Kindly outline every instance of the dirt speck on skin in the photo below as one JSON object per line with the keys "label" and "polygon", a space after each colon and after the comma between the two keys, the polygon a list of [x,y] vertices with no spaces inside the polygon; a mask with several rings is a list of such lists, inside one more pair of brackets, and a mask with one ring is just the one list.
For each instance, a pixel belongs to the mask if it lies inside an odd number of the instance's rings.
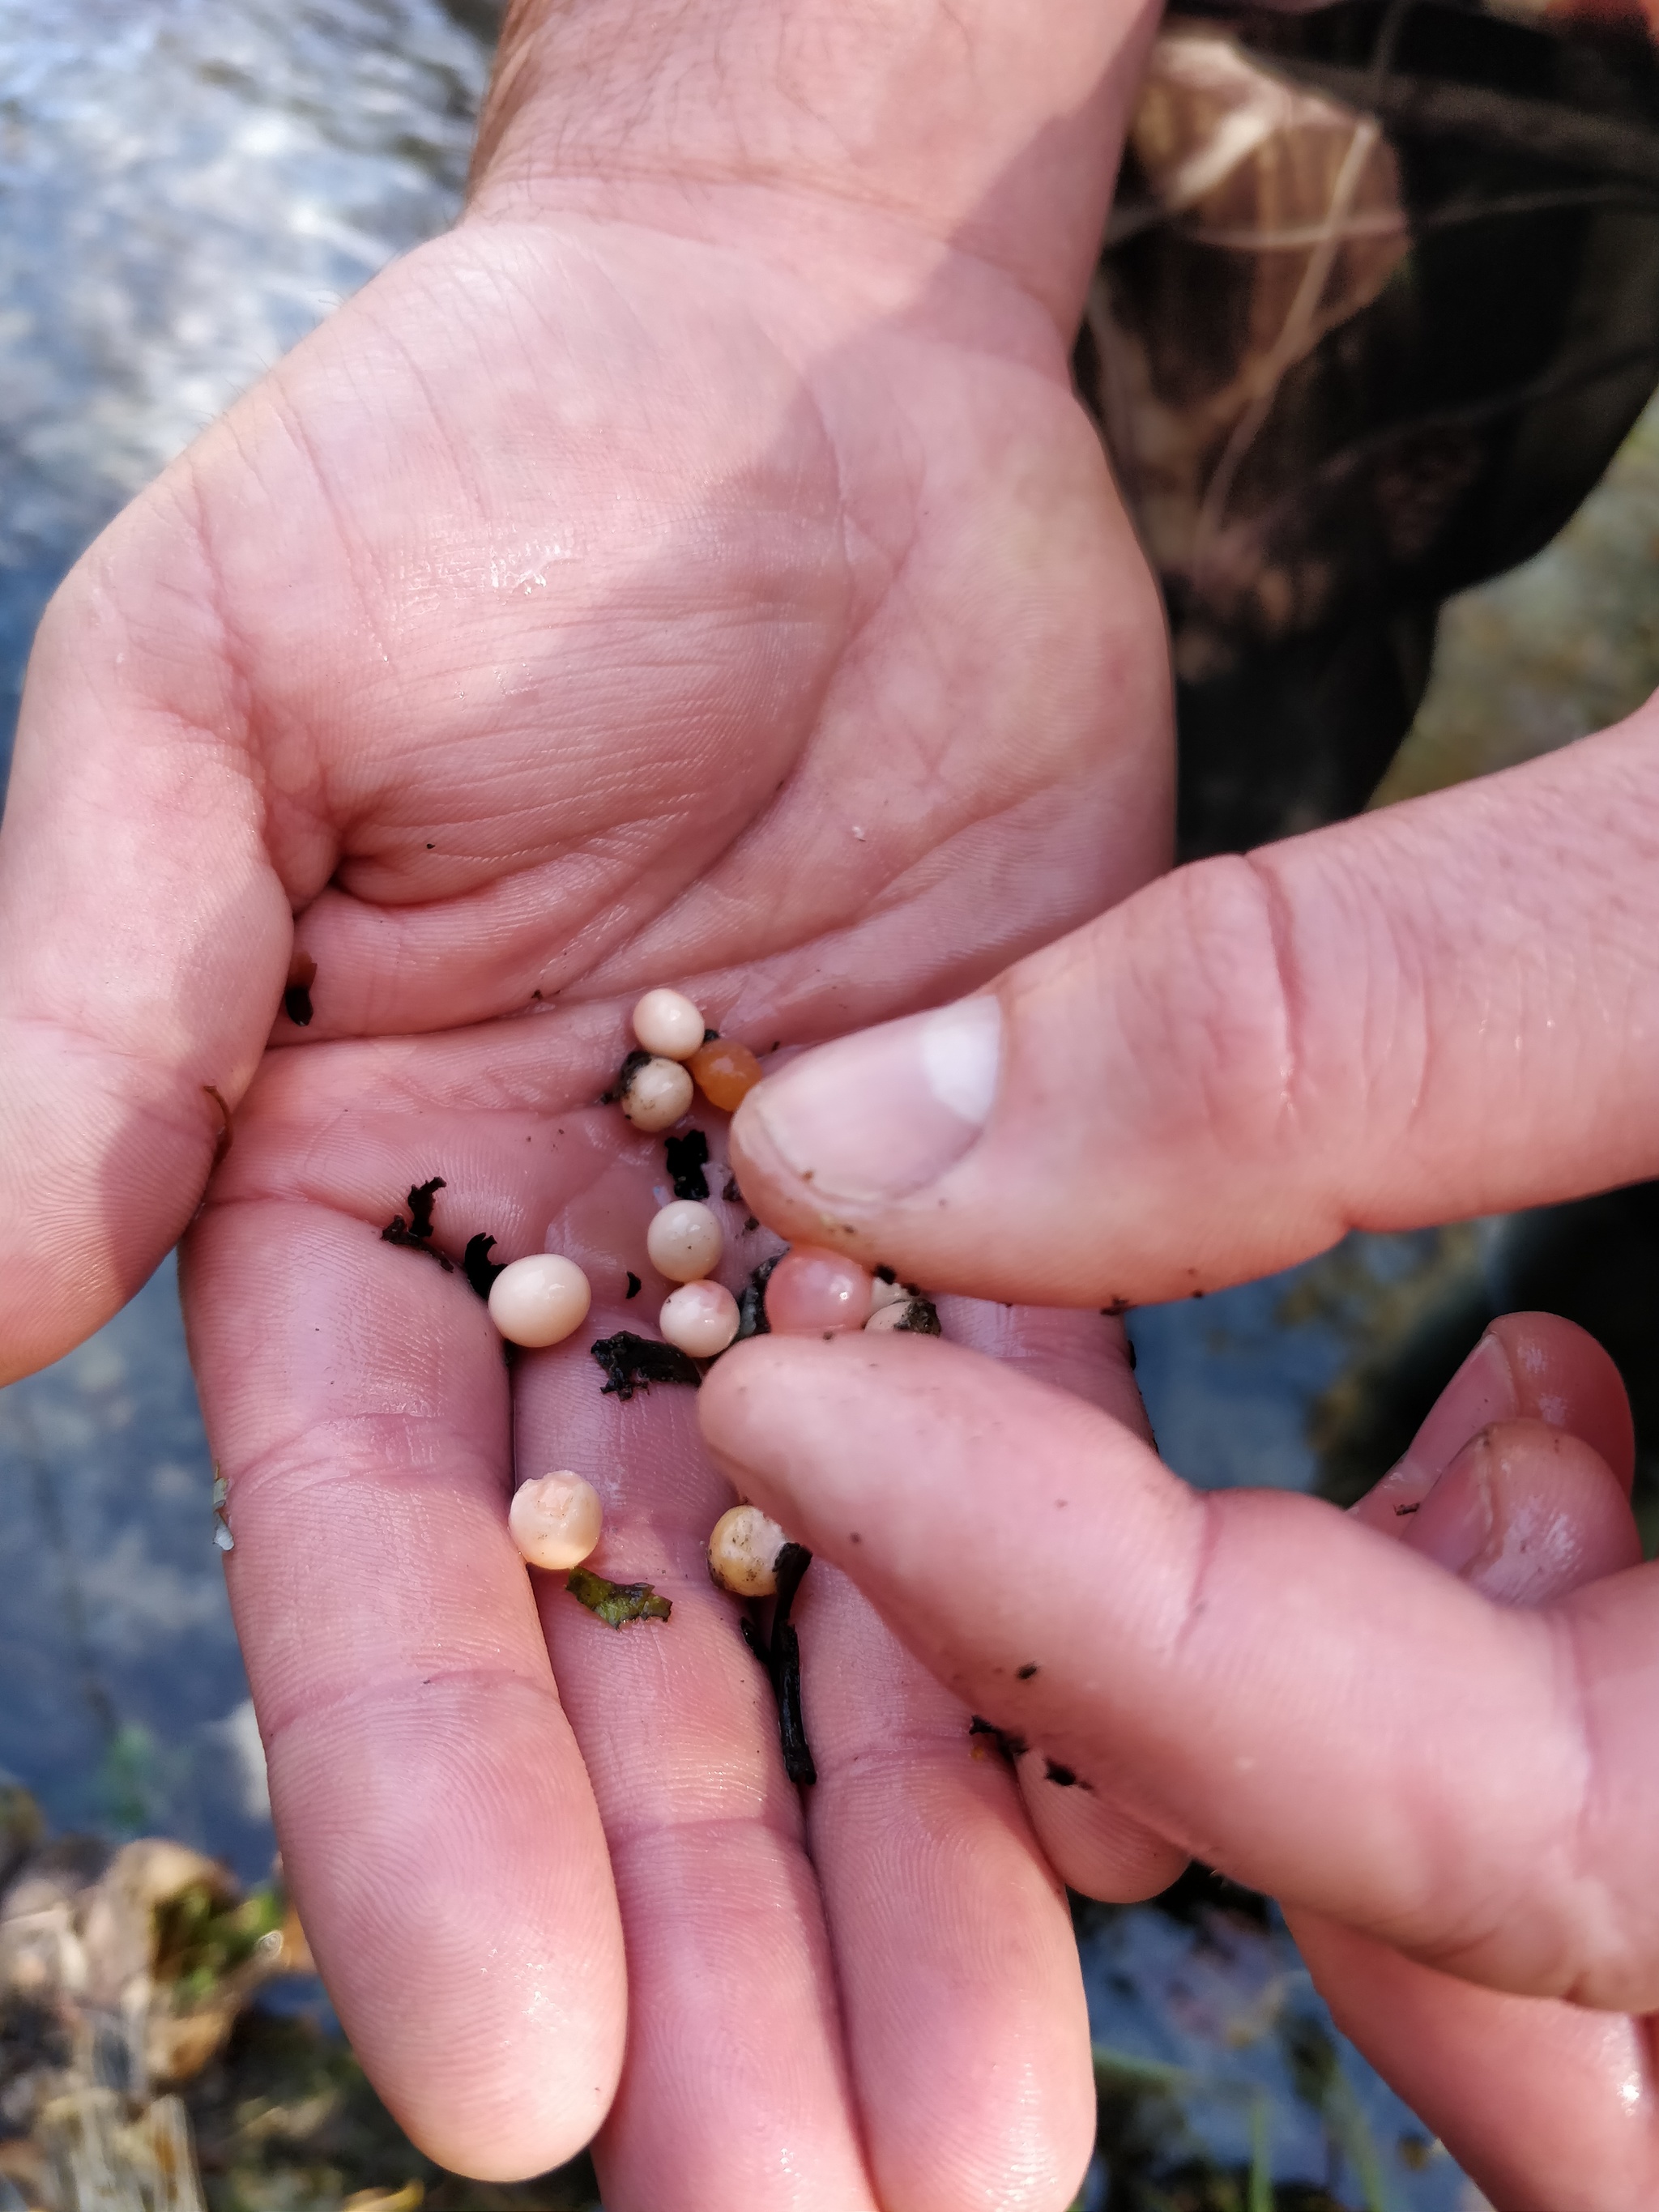
{"label": "dirt speck on skin", "polygon": [[993,1723],[976,1714],[970,1717],[968,1732],[970,1737],[987,1737],[992,1739],[996,1747],[1011,1765],[1024,1755],[1029,1747],[1025,1739],[1015,1732],[1004,1730]]}
{"label": "dirt speck on skin", "polygon": [[1045,1759],[1045,1779],[1062,1788],[1071,1788],[1078,1785],[1079,1778],[1073,1770],[1052,1759]]}
{"label": "dirt speck on skin", "polygon": [[1039,1673],[1039,1662],[1028,1662],[1017,1668],[1017,1679],[1023,1681],[1030,1680]]}

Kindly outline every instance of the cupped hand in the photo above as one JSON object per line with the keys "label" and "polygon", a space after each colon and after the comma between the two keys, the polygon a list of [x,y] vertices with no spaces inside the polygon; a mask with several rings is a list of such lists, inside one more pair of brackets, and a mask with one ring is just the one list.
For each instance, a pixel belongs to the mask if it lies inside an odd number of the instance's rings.
{"label": "cupped hand", "polygon": [[[473,215],[374,283],[205,436],[95,546],[53,602],[31,665],[0,852],[0,1355],[11,1375],[58,1354],[116,1308],[191,1218],[233,1113],[236,1136],[185,1255],[191,1346],[236,1543],[228,1565],[291,1881],[347,2026],[399,2117],[435,2155],[474,2174],[522,2174],[572,2153],[620,2095],[599,2151],[617,2207],[1055,2205],[1073,2186],[1090,2125],[1077,1976],[1061,1905],[1006,1776],[832,1568],[811,1577],[801,1620],[822,1781],[805,1809],[783,1784],[766,1691],[701,1562],[720,1489],[675,1395],[603,1401],[584,1336],[513,1371],[462,1277],[378,1235],[410,1185],[439,1176],[438,1244],[491,1233],[500,1258],[568,1238],[589,1256],[606,1326],[662,1159],[597,1105],[641,987],[685,982],[717,1025],[761,1048],[821,1037],[967,988],[1139,882],[1162,861],[1170,782],[1163,634],[1153,593],[1066,376],[1066,346],[1109,190],[1128,32],[956,10],[923,42],[802,6],[790,20],[815,54],[809,102],[771,46],[686,9],[612,82],[514,37]],[[612,1632],[550,1585],[538,1609],[504,1526],[514,1459],[520,1475],[574,1461],[609,1491],[605,1564],[672,1595],[673,1621]],[[1087,1388],[1101,1334],[1036,1323],[1046,1358]],[[781,72],[762,102],[736,83],[757,52]]]}
{"label": "cupped hand", "polygon": [[[703,1429],[734,1481],[848,1572],[933,1675],[1022,1744],[1021,1778],[1047,1775],[1053,1796],[1096,1806],[1278,1898],[1340,2024],[1505,2212],[1625,2212],[1659,2189],[1653,2019],[1659,2011],[1659,1923],[1650,1878],[1656,1790],[1650,1718],[1659,1684],[1655,1567],[1644,1565],[1627,1497],[1633,1455],[1629,1414],[1613,1364],[1581,1331],[1545,1315],[1495,1323],[1450,1385],[1405,1460],[1350,1515],[1297,1494],[1189,1492],[1121,1419],[948,1345],[906,1339],[744,1346],[702,1392]],[[1115,1859],[1050,1832],[1055,1866],[1077,1887],[1116,1896]]]}

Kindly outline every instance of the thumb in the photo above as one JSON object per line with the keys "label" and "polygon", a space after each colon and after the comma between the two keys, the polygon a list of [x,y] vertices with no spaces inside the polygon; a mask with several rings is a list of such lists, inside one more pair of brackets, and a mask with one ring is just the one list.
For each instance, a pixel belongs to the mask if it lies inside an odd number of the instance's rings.
{"label": "thumb", "polygon": [[1084,1304],[1167,1299],[1270,1272],[1323,1249],[1351,1228],[1395,1229],[1557,1200],[1659,1172],[1659,706],[1625,725],[1525,768],[1285,843],[1180,870],[1006,975],[987,994],[805,1054],[750,1095],[733,1123],[734,1160],[749,1202],[784,1233],[842,1246],[936,1289],[1024,1302]]}
{"label": "thumb", "polygon": [[0,1383],[58,1358],[112,1315],[144,1280],[188,1223],[265,1042],[280,994],[292,935],[289,903],[263,848],[264,805],[250,762],[230,658],[217,635],[212,576],[186,516],[182,463],[96,544],[49,608],[29,668],[0,844]]}

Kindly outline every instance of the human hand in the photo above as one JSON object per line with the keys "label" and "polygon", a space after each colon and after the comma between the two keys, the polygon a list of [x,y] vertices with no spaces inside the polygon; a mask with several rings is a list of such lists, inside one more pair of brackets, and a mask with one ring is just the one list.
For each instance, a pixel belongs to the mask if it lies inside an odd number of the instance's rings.
{"label": "human hand", "polygon": [[1659,2179],[1649,2017],[1659,2006],[1659,1929],[1649,1879],[1655,1794],[1649,1740],[1659,1643],[1627,1493],[1633,1452],[1628,1410],[1612,1362],[1578,1329],[1546,1315],[1496,1322],[1443,1396],[1406,1458],[1350,1515],[1293,1493],[1188,1491],[1127,1425],[947,1345],[769,1339],[722,1365],[702,1395],[703,1428],[734,1480],[823,1555],[837,1558],[939,1680],[1030,1747],[1020,1771],[1075,1776],[1055,1800],[1085,1806],[1113,1848],[1048,1832],[1057,1870],[1085,1893],[1118,1896],[1127,1837],[1170,1841],[1281,1900],[1306,1960],[1340,2024],[1505,2212],[1607,2212],[1650,2201]]}
{"label": "human hand", "polygon": [[[1605,1470],[1629,1475],[1628,1420],[1605,1365],[1574,1335],[1530,1407],[1595,1451],[1503,1437],[1472,1446],[1429,1502],[1411,1466],[1348,1522],[1311,1500],[1245,1495],[1194,1500],[1108,1423],[930,1346],[872,1347],[856,1393],[830,1346],[745,1348],[705,1398],[705,1427],[744,1486],[848,1570],[945,1681],[1005,1717],[1014,1644],[1048,1654],[1015,1723],[1156,1839],[1170,1837],[1281,1898],[1340,2019],[1505,2206],[1599,2207],[1644,2201],[1654,2187],[1647,2054],[1659,1956],[1644,1870],[1654,1819],[1645,1717],[1659,1656],[1645,1620],[1654,1569],[1600,1577],[1636,1559],[1633,1530]],[[1003,1297],[1129,1302],[1224,1284],[1306,1256],[1351,1225],[1387,1229],[1579,1193],[1659,1167],[1647,1110],[1656,1028],[1647,871],[1655,814],[1651,708],[1620,730],[1491,782],[1168,878],[963,1006],[809,1055],[744,1105],[733,1144],[750,1200],[783,1228],[880,1256],[924,1281]],[[1489,1503],[1522,1492],[1552,1547],[1523,1578],[1514,1547],[1483,1552],[1459,1516],[1485,1487]],[[1521,1404],[1456,1407],[1419,1449],[1431,1466]],[[1524,1619],[1424,1566],[1424,1549],[1493,1599],[1544,1608]],[[1109,1889],[1111,1870],[1060,1857],[1070,1879]],[[833,1440],[810,1436],[823,1389],[838,1407]]]}
{"label": "human hand", "polygon": [[[782,1785],[759,1680],[700,1563],[715,1488],[672,1399],[615,1407],[580,1346],[520,1363],[510,1400],[496,1343],[464,1282],[377,1236],[410,1183],[440,1174],[439,1242],[492,1232],[501,1256],[584,1237],[602,1302],[617,1292],[582,1186],[602,1180],[618,1241],[649,1201],[650,1153],[593,1108],[640,986],[690,979],[712,1018],[764,1049],[960,990],[1144,878],[1163,859],[1169,777],[1163,637],[1155,598],[1066,376],[1066,344],[1103,217],[1136,31],[1129,15],[959,8],[939,21],[806,6],[653,17],[521,9],[513,23],[470,219],[386,273],[231,412],[101,539],[53,604],[31,670],[0,852],[3,1345],[9,1375],[63,1351],[138,1284],[196,1209],[228,1107],[237,1138],[185,1255],[191,1345],[236,1543],[228,1562],[290,1881],[349,2030],[396,2111],[434,2155],[477,2174],[521,2174],[570,2154],[605,2113],[622,2060],[624,1927],[634,1999],[622,2098],[601,2148],[609,2203],[913,2207],[1062,2201],[1087,2140],[1077,1976],[1061,1905],[994,1764],[968,1763],[957,1716],[826,1568],[806,1594],[823,1782],[805,1815]],[[587,1450],[618,1471],[606,1557],[674,1594],[673,1631],[611,1632],[544,1590],[565,1708],[502,1512],[515,1446],[525,1473]],[[313,970],[309,1026],[274,1020],[286,980]]]}

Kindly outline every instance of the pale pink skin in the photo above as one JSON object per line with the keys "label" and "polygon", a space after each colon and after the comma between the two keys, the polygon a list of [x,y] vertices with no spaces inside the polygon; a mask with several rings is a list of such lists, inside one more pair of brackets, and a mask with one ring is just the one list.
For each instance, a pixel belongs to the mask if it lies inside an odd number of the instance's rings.
{"label": "pale pink skin", "polygon": [[[1278,1897],[1337,2020],[1505,2212],[1605,2212],[1659,2197],[1654,2014],[1659,2010],[1659,1914],[1650,1880],[1659,1800],[1650,1719],[1659,1686],[1659,1568],[1644,1565],[1628,1500],[1633,1449],[1629,1411],[1613,1363],[1581,1330],[1547,1315],[1498,1322],[1444,1395],[1405,1462],[1347,1516],[1296,1494],[1190,1492],[1157,1464],[1126,1372],[1097,1410],[1067,1394],[1053,1364],[1013,1373],[945,1342],[766,1339],[738,1348],[700,1394],[705,1434],[745,1494],[848,1573],[938,1679],[1096,1785],[1027,1796],[1053,1863],[1085,1894],[1132,1898],[1169,1880],[1189,1852]],[[1002,1311],[947,1300],[947,1334],[984,1342]],[[1023,1573],[1006,1572],[1016,1526]],[[852,1538],[878,1522],[879,1547]]]}
{"label": "pale pink skin", "polygon": [[862,1328],[871,1311],[872,1277],[859,1263],[823,1248],[796,1247],[785,1255],[769,1278],[764,1296],[769,1328],[781,1334],[820,1334]]}
{"label": "pale pink skin", "polygon": [[[1071,2200],[1094,2113],[1078,1972],[1062,1899],[1005,1771],[970,1752],[964,1717],[829,1566],[800,1600],[819,1786],[806,1802],[782,1778],[771,1697],[703,1563],[708,1531],[732,1492],[702,1454],[690,1392],[602,1399],[590,1337],[650,1320],[668,1284],[625,1302],[622,1256],[663,1195],[662,1149],[594,1100],[617,1073],[640,994],[677,978],[718,1027],[763,1053],[951,996],[1143,882],[1167,858],[1170,764],[1162,614],[1068,372],[1069,347],[1103,221],[1145,10],[846,8],[836,0],[728,0],[670,10],[515,9],[526,37],[466,222],[391,268],[269,376],[107,532],[54,600],[32,664],[0,848],[0,1349],[8,1376],[67,1350],[141,1284],[198,1208],[228,1101],[237,1136],[185,1253],[187,1316],[213,1449],[230,1484],[228,1580],[265,1741],[285,1868],[351,2038],[401,2119],[447,2166],[504,2178],[550,2166],[592,2132],[614,2211],[1049,2212]],[[676,1603],[672,1626],[613,1632],[551,1586],[540,1619],[506,1525],[514,1411],[525,1475],[567,1464],[616,1470],[599,1565],[657,1577]],[[590,1272],[588,1326],[513,1368],[465,1281],[379,1237],[410,1183],[438,1172],[441,1243],[489,1231],[503,1259],[555,1243]],[[1032,1321],[1086,1388],[1103,1332]],[[295,946],[318,963],[308,1029],[279,1013]]]}

